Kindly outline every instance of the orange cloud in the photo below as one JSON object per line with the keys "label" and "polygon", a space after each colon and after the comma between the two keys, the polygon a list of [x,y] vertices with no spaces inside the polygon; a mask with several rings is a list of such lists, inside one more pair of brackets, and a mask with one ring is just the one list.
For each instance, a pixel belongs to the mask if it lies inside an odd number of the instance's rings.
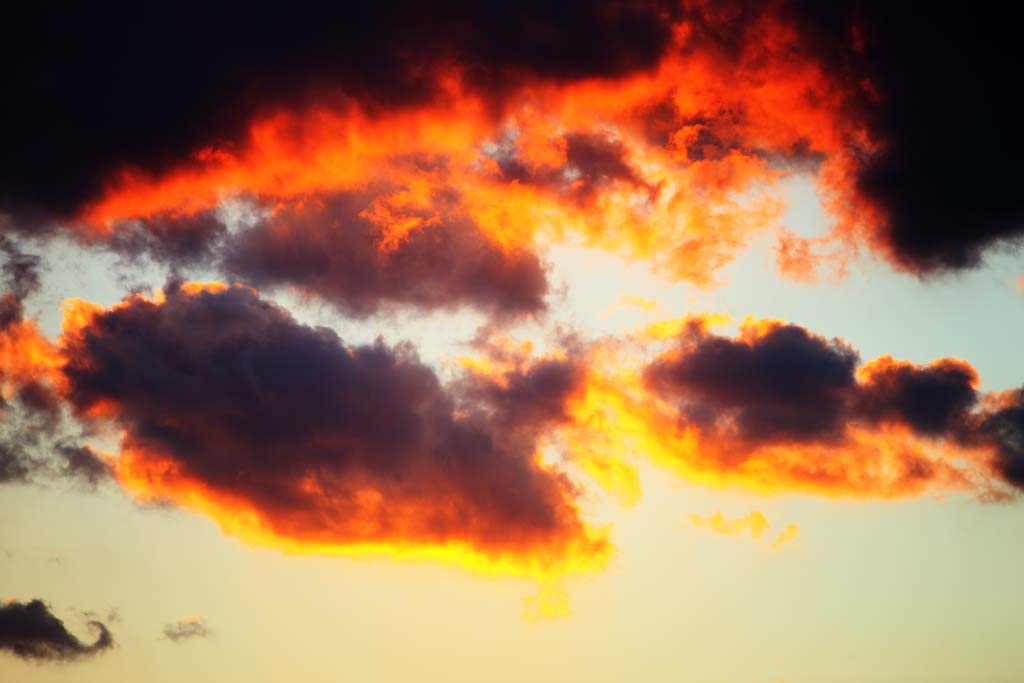
{"label": "orange cloud", "polygon": [[[698,317],[673,322],[652,334],[650,328],[631,340],[606,340],[593,346],[583,391],[574,394],[569,404],[572,420],[566,430],[571,456],[605,488],[633,500],[640,495],[628,485],[637,458],[653,461],[692,482],[718,487],[740,487],[762,493],[799,492],[833,497],[892,498],[955,491],[971,491],[983,496],[996,496],[1008,481],[993,470],[992,437],[973,437],[992,410],[978,404],[976,372],[962,360],[944,359],[922,366],[883,357],[858,369],[859,355],[841,340],[828,340],[779,321],[745,321],[735,339],[711,334],[711,320]],[[668,341],[669,348],[650,358],[648,348]]]}
{"label": "orange cloud", "polygon": [[[776,181],[808,166],[774,160],[824,158],[819,178],[837,214],[845,212],[852,186],[831,169],[848,166],[871,145],[864,126],[843,103],[850,93],[801,48],[801,38],[791,25],[766,12],[742,26],[741,49],[732,52],[707,39],[704,30],[729,18],[698,2],[692,13],[672,26],[672,41],[658,62],[646,70],[566,81],[534,76],[504,88],[495,102],[493,93],[481,93],[465,68],[455,63],[426,72],[436,95],[427,101],[391,108],[369,107],[357,100],[299,108],[284,106],[251,121],[242,137],[229,147],[208,149],[162,174],[149,174],[128,168],[109,180],[106,191],[83,209],[78,219],[95,238],[113,235],[132,219],[174,219],[209,210],[231,195],[255,197],[273,213],[301,207],[308,199],[383,187],[358,210],[374,225],[379,250],[392,251],[413,235],[462,219],[478,226],[483,235],[506,248],[527,248],[544,241],[584,243],[648,262],[666,276],[705,285],[757,234],[776,222],[784,206]],[[788,248],[788,270],[795,272],[794,250]]]}
{"label": "orange cloud", "polygon": [[279,548],[288,552],[386,556],[400,559],[445,561],[486,573],[504,573],[543,579],[602,568],[613,550],[605,531],[586,524],[577,503],[578,489],[560,469],[540,462],[540,436],[547,426],[564,419],[563,403],[578,383],[574,366],[554,360],[502,368],[490,379],[471,374],[459,385],[447,387],[405,347],[368,346],[346,347],[331,331],[299,325],[284,311],[243,286],[185,283],[149,298],[136,294],[108,309],[80,302],[69,302],[61,340],[63,391],[82,419],[110,421],[123,430],[119,455],[112,465],[119,484],[140,500],[167,500],[213,518],[227,533],[252,544]]}
{"label": "orange cloud", "polygon": [[706,528],[720,535],[735,537],[748,533],[754,541],[760,542],[764,539],[764,545],[770,549],[777,549],[793,542],[799,536],[799,525],[790,523],[771,540],[764,538],[770,529],[771,525],[762,513],[756,510],[743,517],[732,519],[727,518],[719,511],[710,516],[704,516],[697,514],[688,515],[687,519],[695,527]]}

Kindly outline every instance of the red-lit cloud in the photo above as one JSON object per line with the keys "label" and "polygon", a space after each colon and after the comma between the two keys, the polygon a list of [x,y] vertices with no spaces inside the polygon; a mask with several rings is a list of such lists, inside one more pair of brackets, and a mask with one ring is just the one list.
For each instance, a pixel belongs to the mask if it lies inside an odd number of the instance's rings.
{"label": "red-lit cloud", "polygon": [[1018,395],[979,395],[977,373],[967,362],[944,358],[923,366],[883,357],[862,366],[858,353],[842,341],[825,339],[801,327],[774,321],[746,321],[735,339],[711,333],[712,319],[698,317],[648,329],[643,345],[667,339],[670,347],[648,361],[637,360],[635,342],[610,342],[595,347],[585,391],[577,393],[570,405],[577,458],[607,489],[636,499],[636,475],[630,463],[635,455],[645,456],[693,481],[719,486],[738,486],[766,493],[792,491],[839,497],[889,498],[947,491],[973,491],[984,497],[1003,497],[1020,484],[1020,406]]}
{"label": "red-lit cloud", "polygon": [[299,552],[374,554],[453,561],[477,569],[541,577],[602,567],[612,549],[604,533],[584,523],[577,505],[577,488],[564,473],[539,461],[539,434],[565,417],[562,405],[579,381],[571,368],[549,363],[511,371],[499,386],[468,381],[461,388],[446,388],[409,346],[345,346],[331,330],[300,325],[288,313],[241,286],[172,284],[156,300],[133,296],[107,310],[81,302],[70,304],[61,341],[62,381],[66,398],[82,419],[110,421],[124,431],[113,472],[123,487],[141,500],[167,500],[213,517],[226,531],[249,542]]}

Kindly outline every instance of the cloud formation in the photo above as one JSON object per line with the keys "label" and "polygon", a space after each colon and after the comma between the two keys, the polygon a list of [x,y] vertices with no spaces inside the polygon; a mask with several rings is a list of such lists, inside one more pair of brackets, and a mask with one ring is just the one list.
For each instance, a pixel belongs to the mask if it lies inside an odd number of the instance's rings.
{"label": "cloud formation", "polygon": [[947,358],[920,365],[884,356],[863,365],[856,350],[838,339],[826,339],[799,326],[771,320],[744,322],[735,338],[712,333],[713,319],[697,316],[669,325],[653,325],[642,345],[668,342],[669,347],[639,365],[629,355],[639,350],[619,342],[595,349],[585,389],[570,406],[577,456],[606,488],[615,491],[629,485],[631,452],[641,453],[695,481],[721,486],[741,486],[762,492],[793,491],[839,496],[888,498],[915,495],[930,491],[972,491],[983,497],[1004,498],[1020,487],[1021,437],[1019,392],[980,394],[976,370],[963,360]]}
{"label": "cloud formation", "polygon": [[283,107],[304,108],[339,106],[352,99],[381,110],[444,96],[437,79],[456,64],[473,86],[493,98],[512,80],[542,77],[559,80],[626,73],[652,64],[669,39],[668,8],[654,3],[603,7],[583,2],[562,3],[556,8],[541,2],[518,3],[514,8],[466,3],[431,7],[403,1],[360,7],[321,2],[289,13],[228,2],[203,9],[200,22],[185,8],[157,10],[121,3],[100,9],[43,12],[25,6],[7,23],[20,29],[5,34],[3,60],[11,66],[4,83],[14,105],[5,111],[2,142],[10,161],[0,177],[0,201],[23,224],[49,215],[67,219],[102,192],[104,185],[128,166],[148,175],[159,175],[210,145],[241,143],[252,119]]}
{"label": "cloud formation", "polygon": [[95,620],[88,621],[89,628],[97,634],[97,640],[91,644],[84,643],[67,629],[62,621],[52,614],[45,603],[38,599],[23,603],[11,600],[0,603],[0,652],[5,652],[22,659],[41,662],[69,662],[94,656],[113,647],[114,643],[111,633],[102,622]]}
{"label": "cloud formation", "polygon": [[[211,240],[228,240],[225,272],[259,286],[297,286],[361,315],[394,303],[432,308],[470,305],[492,313],[537,312],[546,286],[535,250],[552,241],[579,241],[648,262],[665,275],[705,285],[758,234],[778,224],[784,204],[778,180],[797,174],[813,175],[833,223],[827,235],[811,239],[780,230],[779,267],[784,274],[809,281],[821,265],[839,268],[860,249],[874,250],[899,268],[922,274],[977,265],[987,247],[1015,240],[1024,228],[1024,208],[1011,180],[1020,146],[1006,26],[985,12],[933,11],[926,18],[887,3],[852,1],[819,6],[794,0],[723,3],[681,2],[520,4],[488,8],[464,3],[426,10],[415,2],[356,9],[324,5],[286,14],[223,5],[205,10],[199,31],[188,12],[121,8],[119,16],[147,29],[126,36],[102,11],[25,17],[11,41],[10,107],[1,134],[14,171],[0,174],[0,203],[10,230],[44,232],[68,225],[79,238],[176,262],[212,260]],[[227,196],[246,196],[267,215],[257,228],[236,240],[212,216]],[[122,100],[128,83],[134,97],[129,107]]]}
{"label": "cloud formation", "polygon": [[[856,192],[883,214],[869,237],[900,266],[921,274],[978,265],[987,247],[1019,241],[1024,232],[1024,203],[1015,185],[1013,168],[1024,150],[1024,139],[1014,113],[1020,109],[1022,99],[1017,89],[1006,87],[1017,76],[1012,52],[1016,37],[1015,20],[999,5],[975,7],[970,11],[954,6],[932,7],[924,14],[897,3],[876,2],[792,3],[792,12],[809,45],[833,77],[868,84],[861,95],[850,102],[860,110],[880,148],[857,167]],[[946,139],[946,144],[934,145],[936,138]]]}
{"label": "cloud formation", "polygon": [[122,485],[141,500],[169,500],[211,516],[228,532],[251,542],[302,552],[376,552],[399,556],[437,557],[480,568],[532,574],[601,566],[611,549],[606,537],[583,522],[576,504],[577,489],[564,473],[539,461],[539,427],[562,418],[562,405],[574,387],[571,373],[545,363],[510,375],[500,387],[446,388],[408,345],[345,346],[330,329],[307,327],[245,287],[172,283],[154,300],[135,295],[107,310],[80,302],[70,307],[61,341],[65,396],[82,420],[110,420],[125,431],[113,472]]}

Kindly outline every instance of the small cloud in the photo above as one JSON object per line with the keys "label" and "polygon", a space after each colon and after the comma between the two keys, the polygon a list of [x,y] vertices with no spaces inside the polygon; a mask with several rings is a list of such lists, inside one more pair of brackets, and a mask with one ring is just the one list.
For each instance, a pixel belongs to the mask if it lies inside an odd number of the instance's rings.
{"label": "small cloud", "polygon": [[781,533],[770,543],[769,547],[772,549],[776,549],[795,541],[799,535],[799,527],[796,523],[786,524],[786,526]]}
{"label": "small cloud", "polygon": [[196,638],[206,638],[212,636],[212,631],[206,624],[202,616],[198,614],[189,617],[185,617],[165,626],[163,630],[164,636],[168,639],[176,643],[183,640],[188,640]]}
{"label": "small cloud", "polygon": [[22,659],[40,662],[68,662],[93,656],[114,646],[113,638],[105,624],[96,620],[88,621],[88,627],[97,635],[94,643],[83,642],[66,628],[65,624],[53,614],[47,604],[38,599],[23,603],[7,597],[0,608],[0,652],[5,652]]}
{"label": "small cloud", "polygon": [[692,526],[708,529],[717,534],[732,537],[742,536],[749,533],[750,537],[755,541],[761,543],[770,549],[777,549],[794,541],[799,536],[799,525],[790,523],[772,540],[768,540],[767,535],[772,525],[761,512],[755,510],[744,517],[729,519],[719,511],[707,517],[694,513],[686,517]]}
{"label": "small cloud", "polygon": [[598,314],[599,318],[604,319],[609,317],[618,311],[630,308],[635,308],[647,313],[652,312],[660,308],[660,301],[632,295],[619,294],[616,301],[611,304],[604,310]]}

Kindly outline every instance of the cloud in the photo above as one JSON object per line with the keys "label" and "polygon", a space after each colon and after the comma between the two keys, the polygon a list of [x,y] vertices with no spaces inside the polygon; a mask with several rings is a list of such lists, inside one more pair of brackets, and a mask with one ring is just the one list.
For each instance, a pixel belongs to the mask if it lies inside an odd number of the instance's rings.
{"label": "cloud", "polygon": [[22,253],[19,243],[0,235],[0,251],[4,258],[2,269],[3,283],[7,290],[0,298],[0,483],[23,483],[31,481],[34,475],[47,467],[45,459],[39,452],[47,436],[54,432],[60,420],[60,402],[52,383],[57,362],[55,347],[44,337],[34,320],[25,317],[24,300],[39,288],[39,256]]}
{"label": "cloud", "polygon": [[792,523],[788,524],[774,538],[769,540],[765,537],[771,528],[771,524],[761,512],[754,510],[744,517],[732,519],[728,518],[721,512],[716,512],[712,515],[708,516],[693,514],[687,516],[688,521],[695,527],[708,529],[719,535],[735,537],[748,533],[753,540],[772,550],[780,548],[793,542],[799,535],[799,525]]}
{"label": "cloud", "polygon": [[[544,266],[530,248],[506,248],[486,235],[468,216],[458,216],[459,210],[435,212],[433,207],[426,211],[389,209],[385,217],[374,213],[381,193],[362,192],[334,195],[305,201],[302,205],[281,209],[229,242],[224,249],[223,269],[229,276],[260,288],[289,286],[318,295],[351,315],[361,316],[396,305],[414,306],[421,309],[449,309],[468,305],[496,315],[519,315],[543,312],[548,285]],[[388,227],[404,220],[409,227],[387,247],[381,247]]]}
{"label": "cloud", "polygon": [[[737,6],[682,0],[638,3],[525,3],[424,9],[414,2],[356,9],[324,5],[284,15],[251,8],[218,7],[205,12],[200,32],[187,12],[122,7],[117,16],[147,30],[127,33],[102,12],[27,15],[17,25],[31,27],[5,43],[13,68],[7,124],[0,134],[13,171],[0,173],[0,208],[9,213],[8,229],[51,232],[70,223],[79,238],[181,259],[208,258],[206,238],[223,231],[206,219],[228,193],[242,193],[273,209],[281,203],[304,215],[306,197],[362,192],[390,181],[370,215],[385,219],[387,232],[437,231],[439,244],[421,234],[410,250],[443,258],[447,239],[466,257],[465,240],[529,249],[536,237],[577,240],[651,262],[665,274],[703,284],[782,213],[777,180],[798,173],[813,173],[834,224],[826,237],[809,240],[781,232],[780,266],[787,275],[809,281],[823,263],[842,271],[846,260],[862,247],[883,255],[899,268],[922,274],[977,265],[991,245],[1015,243],[1024,231],[1024,208],[1012,178],[1022,144],[1016,120],[1011,22],[990,14],[937,9],[924,21],[906,8],[850,0],[821,6],[793,1],[756,1]],[[399,195],[418,199],[422,212],[395,216],[389,204]],[[312,243],[337,249],[351,243],[323,234]],[[278,273],[296,280],[301,266],[277,262]],[[329,299],[346,287],[319,275]],[[128,107],[122,97],[129,83],[134,97]]]}
{"label": "cloud", "polygon": [[89,628],[97,634],[97,640],[91,644],[84,643],[67,630],[63,622],[52,614],[45,603],[38,599],[27,602],[7,601],[0,605],[0,652],[7,652],[21,659],[42,662],[68,662],[90,657],[112,648],[114,643],[111,633],[102,622],[95,620],[88,621]]}
{"label": "cloud", "polygon": [[[971,491],[983,498],[1005,498],[1021,485],[1015,474],[1020,459],[1017,393],[981,394],[976,370],[963,360],[947,358],[921,365],[884,356],[863,365],[857,352],[841,340],[824,338],[796,325],[770,320],[745,320],[735,338],[712,333],[713,318],[697,316],[685,320],[657,324],[631,340],[606,340],[592,348],[585,386],[568,405],[574,457],[605,487],[615,492],[623,487],[615,467],[632,473],[632,453],[641,454],[695,482],[718,486],[738,486],[761,492],[791,491],[830,496],[889,498],[947,491]],[[639,359],[665,342],[669,345],[644,361]]]}
{"label": "cloud", "polygon": [[1024,388],[991,397],[990,406],[987,411],[983,412],[971,435],[973,442],[991,447],[994,451],[994,466],[999,474],[1020,490],[1024,490]]}
{"label": "cloud", "polygon": [[[843,88],[800,52],[800,40],[767,11],[741,23],[696,3],[560,4],[557,10],[533,2],[498,8],[423,9],[412,5],[399,12],[316,10],[284,19],[257,11],[205,13],[204,25],[218,40],[192,30],[190,18],[132,9],[140,25],[154,24],[137,64],[100,49],[74,50],[76,61],[60,57],[97,17],[56,16],[24,23],[47,27],[62,39],[45,48],[26,45],[16,84],[31,84],[32,97],[13,96],[20,135],[5,146],[14,159],[30,156],[17,175],[0,177],[0,202],[12,215],[11,228],[29,230],[59,218],[79,239],[165,260],[207,262],[212,245],[228,235],[210,218],[227,195],[249,196],[273,215],[224,265],[260,286],[296,286],[358,311],[382,296],[426,307],[466,305],[534,312],[544,285],[533,249],[548,241],[582,242],[649,261],[663,274],[704,285],[783,210],[770,188],[787,172],[775,158],[791,160],[793,169],[826,157],[850,161],[864,125],[846,115]],[[79,98],[66,83],[86,83],[94,109],[56,127],[49,118]],[[724,49],[715,33],[742,23],[744,50]],[[424,277],[422,291],[394,286],[403,267]],[[370,296],[343,276],[345,266],[368,275]],[[32,180],[34,168],[60,168],[63,179]],[[46,164],[46,156],[71,151],[77,163]],[[133,83],[133,107],[121,107],[124,82]],[[92,34],[98,42],[110,26],[100,21]],[[166,98],[179,102],[174,117],[167,117]],[[202,75],[178,66],[203,62]],[[79,75],[84,53],[94,68]],[[275,39],[250,43],[271,30]],[[186,27],[189,41],[172,38]]]}
{"label": "cloud", "polygon": [[735,340],[697,332],[682,339],[678,349],[662,355],[645,369],[645,380],[654,393],[685,397],[679,408],[693,423],[713,428],[717,425],[727,428],[742,440],[830,440],[841,429],[846,392],[854,383],[854,370],[859,360],[855,351],[837,341],[826,341],[797,326],[777,325],[764,330],[748,326],[745,336]]}
{"label": "cloud", "polygon": [[184,640],[203,639],[210,637],[212,632],[201,615],[196,615],[189,617],[181,618],[174,622],[165,626],[163,630],[164,636],[173,642],[178,643]]}
{"label": "cloud", "polygon": [[4,280],[4,286],[17,301],[22,301],[39,289],[41,283],[39,272],[40,256],[22,252],[18,244],[10,238],[0,235],[0,251],[5,257],[2,273]]}
{"label": "cloud", "polygon": [[[934,9],[925,19],[907,7],[891,3],[838,2],[825,5],[792,2],[783,4],[782,16],[790,19],[802,37],[803,49],[819,61],[834,80],[860,84],[847,92],[847,106],[857,110],[872,141],[868,151],[851,167],[835,176],[841,184],[851,181],[845,201],[849,226],[860,225],[865,245],[879,250],[900,268],[923,274],[976,266],[990,247],[1017,243],[1024,232],[1024,206],[1013,180],[1013,169],[1024,148],[1024,140],[1013,112],[1019,108],[1019,96],[1008,84],[1016,78],[1012,52],[1015,39],[1014,21],[997,11],[966,12],[953,6]],[[933,142],[938,135],[948,142],[937,147]]]}
{"label": "cloud", "polygon": [[859,369],[859,354],[843,342],[814,335],[802,327],[774,321],[747,321],[736,338],[718,337],[700,325],[691,325],[669,350],[656,357],[643,371],[643,381],[648,390],[670,406],[681,426],[697,442],[695,456],[703,465],[725,473],[746,471],[774,486],[818,489],[832,494],[909,495],[933,486],[966,487],[969,476],[958,469],[953,458],[934,457],[928,440],[945,439],[946,446],[957,447],[976,400],[977,375],[969,364],[948,358],[923,366],[883,357]]}
{"label": "cloud", "polygon": [[[253,117],[286,107],[317,109],[355,99],[377,110],[413,104],[445,94],[437,81],[454,69],[489,99],[499,99],[509,83],[539,77],[561,80],[623,74],[652,65],[670,38],[669,3],[605,6],[582,2],[562,3],[556,8],[541,2],[518,3],[515,7],[471,5],[427,8],[419,3],[401,1],[379,6],[349,7],[322,2],[288,14],[228,4],[204,11],[201,31],[188,11],[159,11],[123,4],[102,11],[46,13],[23,7],[11,23],[25,28],[4,41],[4,62],[11,65],[8,94],[17,105],[8,109],[1,141],[14,172],[0,174],[0,202],[23,224],[48,216],[69,217],[98,195],[109,179],[129,167],[147,175],[162,173],[210,145],[242,143]],[[127,107],[123,96],[129,89],[132,97]],[[139,30],[124,31],[125,21]]]}
{"label": "cloud", "polygon": [[107,460],[100,456],[89,447],[65,442],[56,445],[55,450],[60,474],[65,478],[82,482],[89,486],[94,487],[112,478],[113,470],[111,465]]}
{"label": "cloud", "polygon": [[170,283],[155,300],[135,295],[107,310],[80,302],[70,308],[61,347],[66,398],[82,420],[111,420],[125,432],[113,470],[121,485],[141,500],[169,500],[212,517],[228,532],[255,543],[301,552],[382,553],[400,557],[432,557],[483,569],[529,575],[602,566],[611,548],[605,536],[582,521],[576,500],[578,489],[561,470],[539,462],[540,427],[564,418],[562,403],[574,388],[573,369],[550,363],[514,369],[497,386],[469,381],[446,388],[408,345],[345,346],[333,331],[298,324],[288,313],[241,286]]}

